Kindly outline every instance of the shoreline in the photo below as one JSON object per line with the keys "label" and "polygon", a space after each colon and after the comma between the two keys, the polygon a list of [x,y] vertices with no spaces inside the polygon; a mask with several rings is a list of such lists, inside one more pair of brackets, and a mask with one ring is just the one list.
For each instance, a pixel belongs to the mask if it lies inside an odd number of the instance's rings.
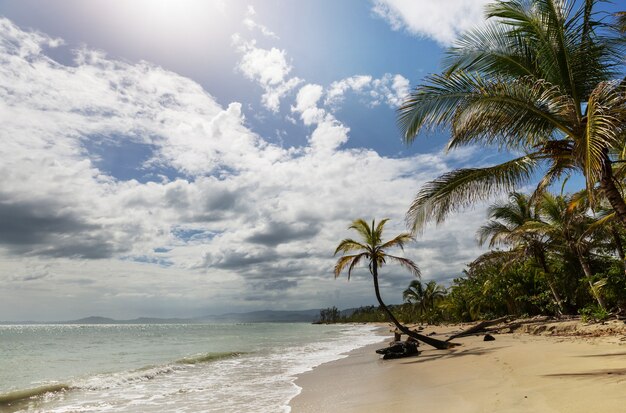
{"label": "shoreline", "polygon": [[[347,357],[324,364],[298,376],[294,384],[302,389],[289,403],[292,413],[325,412],[356,412],[371,413],[383,411],[408,412],[418,410],[467,413],[490,412],[560,412],[577,413],[622,411],[626,403],[626,342],[623,335],[597,337],[538,335],[523,333],[494,334],[496,341],[484,342],[482,336],[472,336],[454,339],[463,346],[448,350],[437,350],[425,345],[420,346],[421,355],[414,357],[383,361],[373,350],[384,347],[386,343],[370,345],[349,352]],[[439,339],[459,326],[429,326],[423,332],[427,334],[436,331]],[[385,341],[392,340],[389,334]]]}

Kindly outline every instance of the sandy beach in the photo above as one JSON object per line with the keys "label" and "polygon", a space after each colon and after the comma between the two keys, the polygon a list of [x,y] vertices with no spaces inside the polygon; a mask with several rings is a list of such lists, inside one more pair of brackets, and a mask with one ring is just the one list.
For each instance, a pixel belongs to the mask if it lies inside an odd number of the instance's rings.
{"label": "sandy beach", "polygon": [[[566,332],[575,328],[575,324],[560,326],[564,335],[555,336],[554,328],[542,328],[539,335],[523,333],[496,334],[496,341],[484,342],[482,336],[471,336],[453,340],[463,345],[450,350],[438,350],[422,345],[419,357],[383,361],[373,350],[387,344],[367,346],[351,352],[347,358],[322,365],[300,376],[296,382],[303,390],[291,403],[293,413],[316,412],[399,412],[432,411],[465,413],[485,412],[608,412],[626,412],[626,343],[623,332],[600,337],[582,336]],[[441,338],[456,327],[432,327],[425,329],[426,333],[436,331]]]}

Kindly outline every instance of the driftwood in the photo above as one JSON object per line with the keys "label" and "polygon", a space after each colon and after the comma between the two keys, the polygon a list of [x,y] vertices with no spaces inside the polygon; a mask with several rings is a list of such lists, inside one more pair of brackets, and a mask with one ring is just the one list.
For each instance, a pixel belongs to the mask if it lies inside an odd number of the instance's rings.
{"label": "driftwood", "polygon": [[419,355],[419,351],[417,349],[419,343],[410,339],[406,341],[399,341],[388,347],[376,350],[376,353],[383,355],[383,360],[401,358],[412,356],[416,356]]}
{"label": "driftwood", "polygon": [[501,328],[516,329],[523,325],[543,322],[547,321],[551,319],[551,317],[547,316],[539,316],[531,319],[519,320],[515,320],[502,326]]}
{"label": "driftwood", "polygon": [[448,349],[462,345],[459,343],[454,343],[449,341],[452,339],[445,340],[441,340],[421,334],[404,326],[396,325],[396,329],[394,332],[394,338],[397,339],[399,334],[405,334],[410,337],[418,341],[423,343],[434,347],[441,350],[444,349]]}
{"label": "driftwood", "polygon": [[[523,325],[547,321],[551,318],[547,316],[534,317],[536,318],[521,320],[515,320],[508,322],[512,317],[510,316],[506,316],[498,318],[483,321],[459,333],[450,336],[446,341],[452,340],[456,338],[482,333],[496,332],[502,329],[515,329]],[[504,324],[495,328],[488,328],[499,324]]]}
{"label": "driftwood", "polygon": [[453,335],[449,337],[446,341],[450,341],[456,338],[462,337],[475,334],[484,331],[488,327],[497,324],[499,324],[510,319],[510,316],[505,316],[496,319],[483,321],[474,326],[459,333]]}

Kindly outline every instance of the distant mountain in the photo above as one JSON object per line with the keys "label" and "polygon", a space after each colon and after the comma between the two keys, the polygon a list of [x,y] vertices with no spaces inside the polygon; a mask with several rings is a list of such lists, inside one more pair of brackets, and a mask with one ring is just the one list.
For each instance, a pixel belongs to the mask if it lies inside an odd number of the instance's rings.
{"label": "distant mountain", "polygon": [[209,315],[190,319],[174,318],[158,318],[144,317],[128,320],[118,320],[106,317],[95,316],[91,316],[75,320],[65,321],[39,322],[31,321],[9,322],[4,322],[0,321],[0,324],[8,325],[25,324],[188,324],[193,323],[224,322],[243,322],[248,323],[271,322],[313,322],[319,319],[320,309],[309,309],[311,310],[289,311],[275,311],[267,310],[242,313],[232,313],[217,315]]}
{"label": "distant mountain", "polygon": [[309,309],[311,310],[289,311],[277,311],[267,310],[242,313],[231,313],[219,315],[211,315],[200,318],[205,321],[222,322],[300,322],[313,322],[319,319],[320,311],[319,309]]}

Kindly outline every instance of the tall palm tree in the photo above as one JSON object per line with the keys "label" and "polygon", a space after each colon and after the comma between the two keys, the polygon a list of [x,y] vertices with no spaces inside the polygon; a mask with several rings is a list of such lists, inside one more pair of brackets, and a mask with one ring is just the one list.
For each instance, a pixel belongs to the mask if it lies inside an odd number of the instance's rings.
{"label": "tall palm tree", "polygon": [[342,240],[335,250],[335,256],[339,253],[345,254],[338,259],[334,269],[335,278],[339,277],[344,269],[348,268],[348,281],[352,272],[360,263],[367,263],[373,279],[376,298],[380,306],[400,331],[416,339],[440,349],[451,348],[450,343],[419,334],[407,328],[399,322],[383,301],[379,290],[378,269],[390,261],[399,264],[417,277],[421,275],[417,265],[409,259],[388,254],[387,250],[397,247],[403,249],[405,244],[413,240],[410,234],[403,233],[388,241],[382,241],[382,234],[388,219],[383,219],[376,225],[374,219],[371,226],[362,219],[356,219],[348,229],[354,229],[359,235],[362,240],[358,241],[349,238]]}
{"label": "tall palm tree", "polygon": [[417,280],[412,280],[408,287],[403,292],[403,300],[408,303],[413,305],[419,315],[423,315],[426,311],[426,303],[424,300],[424,289],[423,285],[420,280],[416,279]]}
{"label": "tall palm tree", "polygon": [[540,207],[544,219],[535,225],[535,229],[550,237],[550,242],[554,245],[567,248],[572,255],[576,257],[587,279],[592,294],[602,308],[605,308],[604,300],[593,282],[593,274],[590,263],[591,252],[604,237],[595,236],[589,229],[596,220],[587,214],[588,206],[585,202],[575,202],[572,197],[563,195],[555,196],[548,193],[544,193]]}
{"label": "tall palm tree", "polygon": [[560,314],[564,310],[561,297],[559,293],[554,273],[550,270],[547,257],[548,241],[546,236],[532,228],[540,219],[539,215],[533,203],[531,203],[529,197],[521,193],[511,192],[507,202],[496,203],[488,208],[489,221],[484,225],[480,227],[477,233],[479,244],[483,245],[488,241],[491,248],[500,245],[508,246],[512,249],[505,252],[487,253],[486,258],[493,257],[499,259],[505,258],[510,262],[518,261],[530,258],[534,260],[537,266],[543,271]]}
{"label": "tall palm tree", "polygon": [[555,181],[574,172],[583,173],[588,190],[598,185],[621,221],[626,227],[626,203],[615,181],[613,168],[615,161],[623,159],[626,130],[626,83],[618,78],[618,69],[623,63],[624,42],[616,39],[602,22],[595,20],[594,6],[600,0],[587,0],[576,10],[573,2],[558,0],[501,0],[486,6],[487,24],[462,36],[448,52],[444,73],[429,77],[409,95],[399,110],[398,121],[406,142],[410,144],[423,129],[448,128],[451,134],[447,150],[466,145],[494,146],[520,155],[503,163],[488,167],[457,169],[425,184],[416,196],[407,214],[407,220],[415,233],[429,220],[443,221],[448,214],[495,195],[511,191],[528,182],[541,170],[544,174],[536,190],[541,191]]}
{"label": "tall palm tree", "polygon": [[425,307],[433,311],[437,303],[441,301],[446,295],[446,290],[443,286],[436,283],[436,281],[430,281],[426,284],[426,288],[424,290],[424,297]]}
{"label": "tall palm tree", "polygon": [[403,300],[413,305],[417,310],[422,319],[426,316],[427,320],[431,319],[436,305],[439,302],[445,297],[447,292],[445,287],[436,283],[436,281],[430,281],[424,286],[420,280],[412,280],[408,287],[403,291]]}

